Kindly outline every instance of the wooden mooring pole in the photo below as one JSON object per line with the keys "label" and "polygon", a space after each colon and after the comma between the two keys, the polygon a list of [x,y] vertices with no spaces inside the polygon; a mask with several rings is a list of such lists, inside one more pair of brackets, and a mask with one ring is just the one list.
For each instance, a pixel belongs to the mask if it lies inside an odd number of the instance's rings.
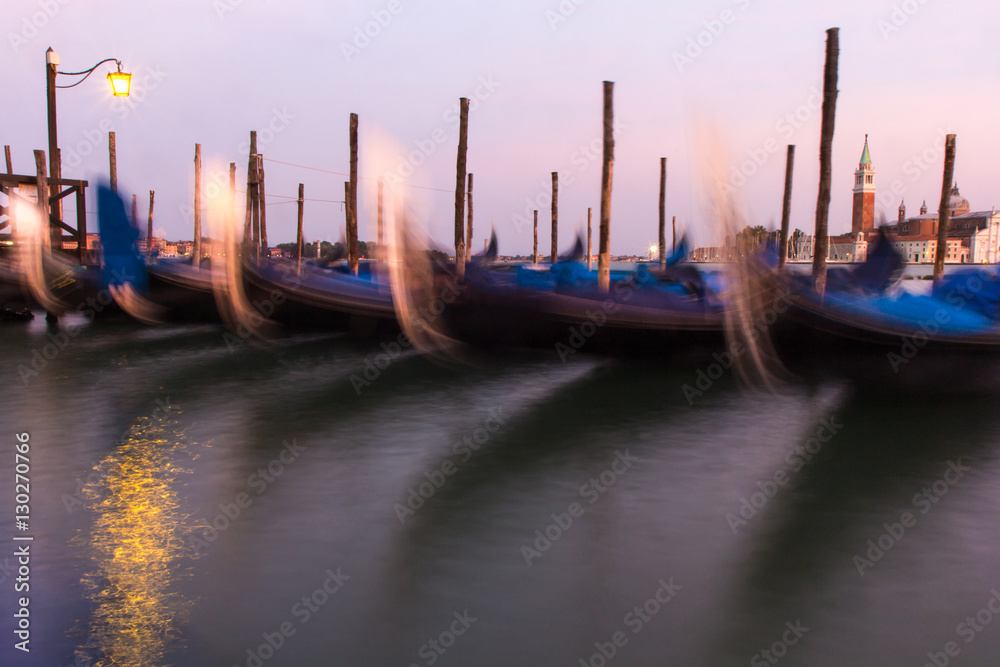
{"label": "wooden mooring pole", "polygon": [[385,257],[384,248],[384,230],[383,197],[383,179],[380,177],[378,181],[377,192],[377,256],[380,262]]}
{"label": "wooden mooring pole", "polygon": [[779,238],[779,261],[778,268],[783,269],[786,263],[788,254],[788,238],[790,219],[790,210],[792,190],[795,145],[787,145],[787,151],[785,179],[783,201],[782,217]]}
{"label": "wooden mooring pole", "polygon": [[133,226],[137,229],[139,228],[138,216],[137,199],[137,195],[133,194],[132,197],[132,222]]}
{"label": "wooden mooring pole", "polygon": [[110,182],[110,187],[113,192],[117,193],[117,168],[116,145],[116,136],[114,131],[110,131],[108,134],[109,146],[109,160]]}
{"label": "wooden mooring pole", "polygon": [[839,28],[829,28],[827,32],[826,57],[824,72],[824,93],[822,109],[820,159],[820,180],[816,212],[813,265],[813,280],[815,289],[821,296],[825,291],[827,267],[828,242],[828,219],[831,189],[832,140],[833,140],[838,77],[839,39]]}
{"label": "wooden mooring pole", "polygon": [[[39,150],[34,150],[36,173],[36,189],[39,220],[41,227],[40,236],[43,248],[48,254],[61,248],[61,230],[57,227],[59,234],[57,238],[51,231],[51,216],[48,179],[45,151]],[[58,238],[58,246],[54,240]]]}
{"label": "wooden mooring pole", "polygon": [[588,207],[587,212],[587,267],[588,273],[592,268],[592,208]]}
{"label": "wooden mooring pole", "polygon": [[299,182],[298,189],[297,214],[297,225],[296,248],[295,258],[297,267],[300,271],[303,249],[303,229],[304,207],[304,184]]}
{"label": "wooden mooring pole", "polygon": [[557,245],[558,241],[558,172],[551,172],[552,183],[551,206],[551,263],[558,263],[558,249]]}
{"label": "wooden mooring pole", "polygon": [[467,197],[468,201],[466,237],[466,261],[470,261],[472,253],[473,223],[473,174],[469,172],[468,177]]}
{"label": "wooden mooring pole", "polygon": [[357,275],[359,263],[358,242],[357,199],[358,175],[358,113],[351,113],[349,121],[350,159],[350,176],[348,196],[349,200],[347,230],[348,252],[348,262],[352,274]]}
{"label": "wooden mooring pole", "polygon": [[538,212],[537,208],[534,212],[533,237],[533,264],[538,264]]}
{"label": "wooden mooring pole", "polygon": [[460,117],[459,140],[457,159],[455,203],[455,246],[456,278],[457,282],[464,282],[466,246],[464,236],[464,220],[465,186],[467,166],[468,121],[469,98],[461,97],[460,102]]}
{"label": "wooden mooring pole", "polygon": [[147,224],[147,256],[152,256],[153,240],[153,224],[154,200],[155,192],[150,189],[149,196],[149,204]]}
{"label": "wooden mooring pole", "polygon": [[660,187],[659,210],[659,244],[658,251],[659,267],[661,270],[665,269],[666,258],[665,229],[665,214],[666,210],[665,203],[667,157],[661,157],[660,162]]}
{"label": "wooden mooring pole", "polygon": [[672,251],[676,251],[677,243],[676,216],[672,216]]}
{"label": "wooden mooring pole", "polygon": [[599,250],[598,267],[598,290],[604,294],[610,291],[610,256],[609,252],[610,238],[610,216],[614,153],[613,116],[613,91],[614,83],[606,80],[603,84],[603,156],[600,222]]}
{"label": "wooden mooring pole", "polygon": [[258,189],[258,204],[260,220],[260,251],[266,259],[268,255],[269,244],[267,236],[266,217],[265,175],[262,155],[258,154],[257,159]]}
{"label": "wooden mooring pole", "polygon": [[196,143],[194,160],[195,166],[194,212],[194,235],[192,251],[192,264],[197,269],[200,265],[201,255],[201,238],[202,234],[201,227],[201,187],[202,175],[201,144]]}
{"label": "wooden mooring pole", "polygon": [[946,138],[944,164],[941,197],[939,205],[939,216],[936,252],[933,273],[933,279],[936,284],[943,275],[945,259],[947,250],[947,230],[950,219],[950,201],[953,178],[956,146],[956,134],[947,134]]}
{"label": "wooden mooring pole", "polygon": [[9,175],[13,174],[11,150],[9,145],[5,145],[4,150],[5,154],[6,172]]}

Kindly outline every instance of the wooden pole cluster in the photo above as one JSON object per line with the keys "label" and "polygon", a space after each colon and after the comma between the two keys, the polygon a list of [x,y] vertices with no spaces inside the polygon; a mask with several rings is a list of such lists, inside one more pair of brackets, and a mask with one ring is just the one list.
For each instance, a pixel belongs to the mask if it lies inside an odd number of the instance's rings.
{"label": "wooden pole cluster", "polygon": [[779,269],[783,269],[786,263],[788,254],[788,237],[790,221],[790,210],[792,190],[795,145],[787,145],[787,151],[785,179],[783,201],[783,205],[781,225],[779,239]]}
{"label": "wooden pole cluster", "polygon": [[459,141],[457,158],[455,204],[455,243],[456,281],[464,282],[465,268],[465,244],[463,223],[465,198],[465,186],[467,158],[468,124],[469,99],[464,97],[460,99],[460,120]]}
{"label": "wooden pole cluster", "polygon": [[665,215],[666,211],[665,202],[667,157],[661,157],[660,162],[660,188],[659,211],[659,246],[658,251],[659,267],[661,270],[665,269],[666,255],[665,232]]}
{"label": "wooden pole cluster", "polygon": [[592,268],[592,208],[588,207],[587,212],[587,267],[588,273]]}
{"label": "wooden pole cluster", "polygon": [[467,198],[468,196],[467,224],[466,233],[466,261],[470,261],[472,253],[473,223],[473,174],[469,172],[468,177]]}
{"label": "wooden pole cluster", "polygon": [[948,134],[946,137],[944,167],[941,196],[939,207],[939,217],[936,252],[933,273],[933,279],[936,283],[942,277],[947,249],[947,231],[950,218],[950,205],[951,189],[953,180],[956,145],[956,134]]}
{"label": "wooden pole cluster", "polygon": [[614,154],[613,115],[613,82],[605,81],[603,85],[603,154],[599,249],[598,268],[598,288],[600,292],[607,293],[610,289],[610,256],[609,252],[610,238],[610,217]]}
{"label": "wooden pole cluster", "polygon": [[259,218],[259,203],[257,185],[257,169],[258,165],[257,154],[257,131],[250,131],[250,145],[248,163],[245,219],[244,224],[244,247],[255,259],[259,260],[260,237]]}
{"label": "wooden pole cluster", "polygon": [[296,251],[295,256],[297,267],[300,270],[303,248],[303,229],[304,207],[304,184],[299,182],[298,188],[297,217]]}
{"label": "wooden pole cluster", "polygon": [[117,193],[117,167],[116,144],[116,135],[114,131],[110,131],[108,134],[109,146],[109,159],[110,181],[111,191]]}
{"label": "wooden pole cluster", "polygon": [[347,208],[347,224],[348,262],[352,274],[357,275],[359,266],[358,239],[357,205],[358,169],[358,114],[351,112],[349,122],[350,158],[349,183],[346,199],[348,203]]}
{"label": "wooden pole cluster", "polygon": [[533,239],[533,264],[538,264],[538,212],[537,208],[534,212]]}
{"label": "wooden pole cluster", "polygon": [[192,263],[195,268],[200,267],[201,255],[201,239],[202,235],[201,224],[201,191],[202,173],[201,144],[195,144],[195,178],[194,201],[194,235],[192,253]]}
{"label": "wooden pole cluster", "polygon": [[827,32],[826,56],[824,74],[824,93],[822,109],[820,163],[820,180],[816,214],[814,246],[813,278],[815,290],[821,295],[825,292],[828,246],[828,219],[831,190],[832,142],[834,131],[835,112],[837,95],[839,44],[839,28],[829,28]]}
{"label": "wooden pole cluster", "polygon": [[153,224],[154,200],[155,192],[150,189],[149,196],[149,204],[147,224],[147,256],[152,256],[153,240]]}
{"label": "wooden pole cluster", "polygon": [[551,172],[552,184],[551,209],[551,262],[554,264],[558,262],[558,249],[557,245],[558,233],[558,172]]}

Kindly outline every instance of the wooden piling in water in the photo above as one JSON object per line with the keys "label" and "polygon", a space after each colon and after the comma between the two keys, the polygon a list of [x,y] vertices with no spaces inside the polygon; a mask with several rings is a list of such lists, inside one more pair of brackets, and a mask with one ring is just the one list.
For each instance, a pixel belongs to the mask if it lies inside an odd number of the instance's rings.
{"label": "wooden piling in water", "polygon": [[117,168],[116,145],[116,136],[114,131],[110,131],[108,134],[109,146],[109,160],[110,182],[110,187],[113,192],[117,193]]}
{"label": "wooden piling in water", "polygon": [[533,264],[538,264],[538,212],[537,208],[534,212],[533,239]]}
{"label": "wooden piling in water", "polygon": [[950,205],[951,191],[954,173],[954,168],[956,144],[956,134],[948,134],[946,136],[943,179],[941,197],[939,205],[939,216],[937,242],[933,274],[933,279],[936,284],[943,275],[945,259],[947,250],[947,230],[950,219]]}
{"label": "wooden piling in water", "polygon": [[825,292],[827,268],[826,264],[829,240],[828,231],[828,219],[831,189],[832,140],[833,138],[837,93],[839,46],[839,28],[829,28],[827,32],[826,57],[824,72],[824,93],[822,109],[820,163],[820,180],[816,214],[814,246],[813,276],[814,288],[821,295]]}
{"label": "wooden piling in water", "polygon": [[587,212],[587,267],[588,273],[592,268],[592,208],[588,207]]}
{"label": "wooden piling in water", "polygon": [[350,143],[350,176],[348,198],[350,203],[348,208],[349,212],[347,226],[348,262],[352,274],[357,275],[359,262],[358,243],[357,202],[357,188],[358,178],[357,174],[358,164],[358,114],[351,112],[349,121]]}
{"label": "wooden piling in water", "polygon": [[[41,235],[43,249],[50,253],[55,250],[61,249],[61,230],[56,226],[59,236],[55,237],[52,231],[51,216],[48,179],[45,150],[34,150],[34,154],[36,170],[36,189],[37,203],[41,228]],[[58,237],[58,246],[55,240]]]}
{"label": "wooden piling in water", "polygon": [[297,225],[296,248],[295,258],[298,270],[301,270],[301,264],[303,248],[303,229],[304,207],[304,184],[299,182],[298,189],[297,214]]}
{"label": "wooden piling in water", "polygon": [[551,172],[552,184],[551,207],[551,263],[558,263],[558,249],[557,245],[558,233],[558,172]]}
{"label": "wooden piling in water", "polygon": [[456,278],[457,282],[463,282],[465,273],[465,258],[464,220],[465,186],[467,167],[468,120],[469,104],[469,98],[461,97],[460,102],[460,122],[456,174],[455,211],[455,246]]}
{"label": "wooden piling in water", "polygon": [[253,247],[258,241],[256,230],[254,210],[254,196],[255,184],[254,175],[256,168],[256,152],[257,148],[256,137],[256,131],[250,131],[250,145],[248,159],[247,173],[246,204],[244,226],[244,250],[249,253],[253,253]]}
{"label": "wooden piling in water", "polygon": [[195,143],[195,156],[194,160],[195,166],[194,212],[194,236],[192,252],[192,263],[195,268],[200,267],[201,255],[201,238],[202,234],[201,227],[201,187],[202,175],[201,144]]}
{"label": "wooden piling in water", "polygon": [[149,204],[147,224],[147,256],[152,256],[153,238],[153,224],[154,200],[155,192],[150,189],[149,196]]}
{"label": "wooden piling in water", "polygon": [[384,232],[383,209],[383,179],[380,177],[378,181],[377,196],[377,258],[380,262],[385,255],[384,250]]}
{"label": "wooden piling in water", "polygon": [[659,244],[658,253],[659,267],[661,270],[665,269],[666,256],[665,235],[665,207],[666,177],[667,157],[661,157],[660,162],[660,187],[659,210]]}
{"label": "wooden piling in water", "polygon": [[266,219],[265,175],[262,155],[258,154],[257,158],[258,192],[258,204],[260,220],[260,249],[266,259],[268,255],[269,244],[267,236]]}
{"label": "wooden piling in water", "polygon": [[348,263],[350,267],[351,226],[351,186],[350,181],[345,181],[344,184],[345,210],[345,223],[346,233],[347,253]]}
{"label": "wooden piling in water", "polygon": [[613,82],[606,80],[603,84],[603,156],[600,225],[598,269],[598,290],[606,294],[610,288],[610,256],[609,252],[610,238],[610,215],[614,154],[613,117]]}
{"label": "wooden piling in water", "polygon": [[[41,234],[43,250],[50,254],[53,250],[53,239],[51,219],[48,178],[46,168],[46,158],[45,151],[39,150],[34,150],[34,155],[36,166],[36,189],[38,212],[42,229]],[[53,324],[58,322],[58,315],[47,310],[46,315],[46,321]],[[61,249],[61,231],[57,226],[58,244],[56,248]]]}
{"label": "wooden piling in water", "polygon": [[470,261],[472,253],[473,221],[473,174],[469,172],[468,177],[467,197],[468,201],[466,237],[466,261]]}
{"label": "wooden piling in water", "polygon": [[5,154],[6,172],[9,175],[13,174],[12,163],[11,151],[9,145],[5,145],[4,150]]}
{"label": "wooden piling in water", "polygon": [[788,250],[788,238],[790,219],[790,211],[792,188],[795,145],[787,145],[786,167],[781,225],[779,237],[779,262],[778,266],[779,270],[784,268],[787,260]]}
{"label": "wooden piling in water", "polygon": [[676,251],[677,243],[676,218],[676,216],[672,216],[672,252]]}
{"label": "wooden piling in water", "polygon": [[137,199],[137,195],[133,194],[132,197],[132,225],[138,230],[138,218]]}
{"label": "wooden piling in water", "polygon": [[[226,208],[227,212],[227,217],[226,224],[230,234],[233,230],[232,227],[236,219],[236,162],[231,162],[229,166],[229,183],[230,197],[229,206]],[[227,246],[225,250],[228,253],[231,249]]]}

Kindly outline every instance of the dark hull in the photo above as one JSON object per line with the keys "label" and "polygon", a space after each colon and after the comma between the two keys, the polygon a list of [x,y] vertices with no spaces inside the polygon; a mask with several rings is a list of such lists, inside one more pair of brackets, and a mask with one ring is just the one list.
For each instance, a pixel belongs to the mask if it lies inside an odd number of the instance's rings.
{"label": "dark hull", "polygon": [[938,329],[932,317],[919,319],[906,326],[878,318],[844,314],[824,307],[815,297],[781,279],[772,279],[772,287],[788,294],[781,312],[770,329],[771,338],[779,358],[789,371],[810,379],[835,377],[852,381],[865,389],[903,391],[975,391],[1000,389],[1000,330],[962,335]]}
{"label": "dark hull", "polygon": [[721,309],[708,307],[693,299],[665,299],[655,291],[638,289],[621,282],[614,285],[608,294],[599,294],[595,288],[578,288],[543,291],[521,288],[513,284],[478,284],[473,278],[441,315],[448,335],[470,345],[485,348],[517,347],[551,349],[562,358],[580,352],[632,357],[655,357],[661,359],[696,360],[723,349],[725,342]]}
{"label": "dark hull", "polygon": [[149,300],[164,309],[164,316],[170,322],[204,322],[217,323],[221,321],[213,290],[210,272],[205,269],[193,269],[190,265],[176,266],[161,264],[148,267],[149,293]]}
{"label": "dark hull", "polygon": [[244,286],[248,297],[256,309],[267,317],[291,330],[313,330],[345,332],[364,337],[390,335],[399,331],[389,287],[374,277],[369,281],[338,274],[332,271],[304,266],[300,275],[291,262],[272,262],[261,266],[245,263],[243,269]]}

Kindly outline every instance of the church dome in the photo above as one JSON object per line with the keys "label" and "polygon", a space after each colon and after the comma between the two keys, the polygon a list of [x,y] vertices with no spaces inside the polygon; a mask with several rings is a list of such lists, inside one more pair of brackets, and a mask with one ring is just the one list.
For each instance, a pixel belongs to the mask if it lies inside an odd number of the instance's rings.
{"label": "church dome", "polygon": [[961,196],[956,182],[951,191],[951,195],[949,201],[949,209],[952,215],[956,215],[966,213],[970,211],[970,205],[967,199]]}

